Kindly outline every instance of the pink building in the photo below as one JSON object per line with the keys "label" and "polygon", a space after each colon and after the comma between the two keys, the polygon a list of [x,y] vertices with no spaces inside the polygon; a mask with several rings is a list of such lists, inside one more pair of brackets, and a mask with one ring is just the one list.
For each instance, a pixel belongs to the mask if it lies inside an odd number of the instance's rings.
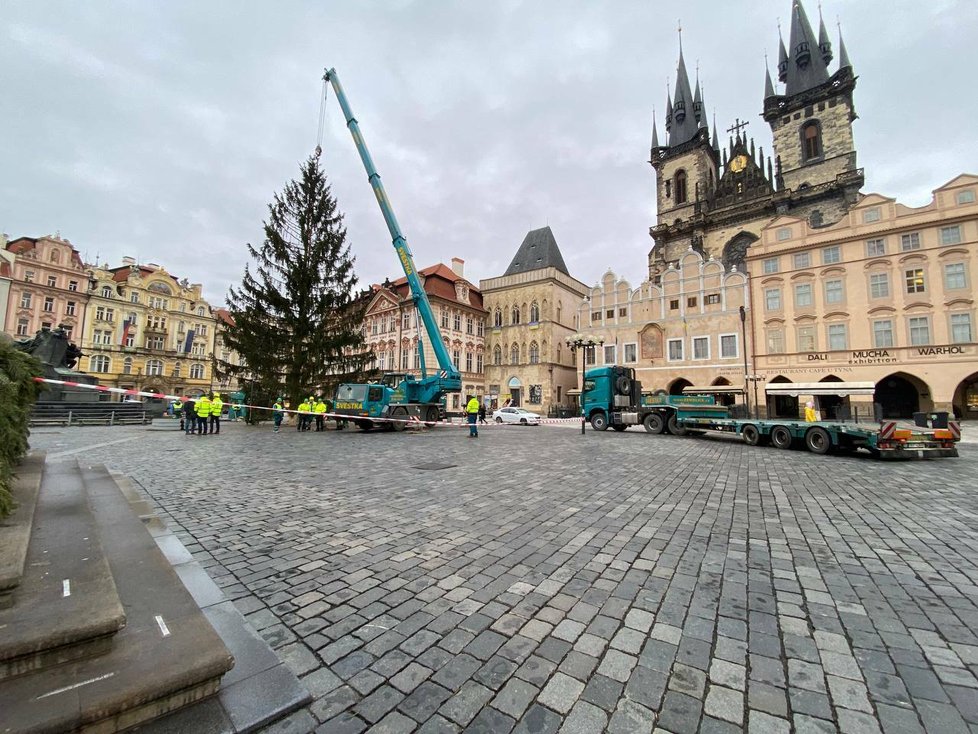
{"label": "pink building", "polygon": [[12,275],[8,298],[4,331],[15,338],[31,337],[43,327],[54,328],[63,323],[71,339],[80,340],[86,305],[88,301],[88,284],[89,278],[79,253],[68,241],[56,236],[45,236],[39,238],[19,237],[7,243],[6,250],[14,255]]}

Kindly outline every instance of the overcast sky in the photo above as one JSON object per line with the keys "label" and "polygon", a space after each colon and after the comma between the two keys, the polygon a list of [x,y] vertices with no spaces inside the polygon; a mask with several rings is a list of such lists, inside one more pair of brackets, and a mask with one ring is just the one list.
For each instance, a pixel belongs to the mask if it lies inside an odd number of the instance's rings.
{"label": "overcast sky", "polygon": [[[578,1],[554,0],[443,2],[429,0],[265,2],[2,0],[0,14],[0,230],[15,238],[61,232],[88,258],[117,265],[126,254],[202,283],[213,304],[222,304],[229,284],[240,280],[246,259],[245,242],[260,243],[269,200],[294,176],[317,142],[323,67],[336,67],[419,268],[461,256],[469,280],[502,275],[528,230],[550,225],[572,275],[593,284],[609,267],[636,286],[644,277],[655,210],[649,152],[653,106],[658,111],[660,136],[667,78],[674,81],[678,55],[677,8],[682,7],[683,44],[691,78],[698,62],[709,114],[715,111],[723,142],[734,118],[750,119],[749,133],[769,152],[771,133],[761,118],[765,52],[776,78],[778,20],[788,29],[791,0]],[[977,104],[970,79],[978,65],[978,4],[967,0],[823,0],[823,12],[837,52],[837,17],[857,76],[855,140],[867,187],[913,206],[928,203],[931,191],[962,172],[978,173]],[[398,260],[333,94],[329,94],[323,163],[345,219],[361,285],[401,276]],[[806,0],[807,15],[817,24],[818,4]]]}

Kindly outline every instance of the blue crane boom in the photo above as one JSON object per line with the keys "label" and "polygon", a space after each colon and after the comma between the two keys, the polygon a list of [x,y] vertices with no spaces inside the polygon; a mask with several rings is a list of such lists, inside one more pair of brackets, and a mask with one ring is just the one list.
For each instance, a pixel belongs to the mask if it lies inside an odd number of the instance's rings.
{"label": "blue crane boom", "polygon": [[[414,408],[405,411],[426,420],[433,418],[430,408],[449,392],[458,392],[461,388],[461,377],[446,348],[433,311],[416,269],[411,251],[398,223],[390,202],[343,89],[335,69],[327,69],[323,78],[332,86],[341,108],[391,236],[392,242],[408,282],[412,300],[420,316],[438,363],[439,368],[436,374],[416,379],[412,375],[396,376],[403,379],[393,390],[390,379],[385,379],[386,390],[381,400],[343,400],[355,396],[351,385],[341,385],[337,393],[337,411],[374,417],[405,414],[397,408]],[[351,407],[345,409],[341,407],[344,403]]]}

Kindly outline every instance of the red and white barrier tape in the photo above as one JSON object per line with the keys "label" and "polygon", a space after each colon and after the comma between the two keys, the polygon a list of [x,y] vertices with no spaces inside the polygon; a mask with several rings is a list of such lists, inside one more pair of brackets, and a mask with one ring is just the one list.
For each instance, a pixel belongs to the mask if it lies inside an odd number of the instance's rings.
{"label": "red and white barrier tape", "polygon": [[[450,421],[426,422],[415,416],[404,419],[398,419],[382,417],[353,416],[347,414],[303,412],[298,410],[282,408],[280,412],[306,416],[312,419],[317,417],[330,418],[351,422],[366,421],[373,423],[402,423],[429,426],[453,426],[466,428],[470,425],[466,422],[454,423]],[[183,396],[98,385],[36,377],[34,382],[86,389],[102,393],[118,394],[168,400],[196,400],[191,396]],[[555,419],[543,418],[538,422],[550,424],[580,423],[580,417],[575,418]],[[226,402],[225,405],[233,405],[256,410],[274,411],[273,407],[247,404]],[[482,427],[498,425],[509,425],[511,424],[490,422],[481,424]]]}

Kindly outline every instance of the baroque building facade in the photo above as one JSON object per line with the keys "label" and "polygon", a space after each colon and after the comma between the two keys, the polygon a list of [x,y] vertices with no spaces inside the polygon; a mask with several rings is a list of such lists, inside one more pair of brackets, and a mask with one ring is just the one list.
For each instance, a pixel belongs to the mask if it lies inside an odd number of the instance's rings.
{"label": "baroque building facade", "polygon": [[488,362],[485,372],[485,398],[491,408],[509,403],[545,415],[554,414],[572,405],[570,393],[578,384],[574,356],[564,342],[578,330],[577,305],[588,290],[587,286],[570,276],[553,234],[548,226],[528,233],[503,276],[481,280],[480,285],[489,319],[486,347]]}
{"label": "baroque building facade", "polygon": [[[486,314],[481,291],[464,277],[464,260],[453,257],[451,267],[441,263],[417,270],[452,361],[461,374],[462,393],[449,395],[445,407],[447,414],[461,414],[464,409],[462,396],[483,394],[484,379]],[[414,304],[406,277],[376,285],[365,312],[363,331],[368,348],[374,354],[372,367],[382,372],[407,372],[419,374],[422,367],[430,374],[440,368]]]}
{"label": "baroque building facade", "polygon": [[214,312],[202,296],[202,284],[192,284],[169,273],[162,266],[152,263],[141,265],[131,258],[123,258],[123,266],[112,268],[107,265],[90,268],[89,303],[80,346],[86,356],[80,369],[97,377],[101,384],[144,391],[196,396],[214,389],[213,365],[216,324]]}

